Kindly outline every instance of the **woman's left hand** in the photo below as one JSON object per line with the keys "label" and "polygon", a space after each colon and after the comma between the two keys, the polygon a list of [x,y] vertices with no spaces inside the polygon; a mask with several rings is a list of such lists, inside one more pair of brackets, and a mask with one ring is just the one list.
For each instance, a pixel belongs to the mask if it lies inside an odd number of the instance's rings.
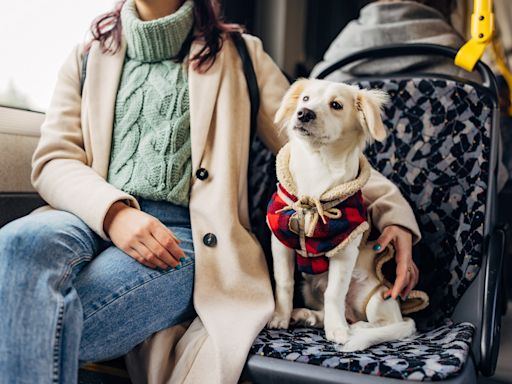
{"label": "woman's left hand", "polygon": [[386,226],[376,244],[380,245],[380,249],[373,248],[379,253],[383,251],[389,243],[392,243],[396,251],[395,256],[397,266],[396,271],[396,279],[393,287],[384,293],[384,298],[391,296],[394,300],[400,295],[404,301],[410,291],[415,287],[419,279],[419,271],[412,258],[412,234],[406,229],[400,226],[394,225]]}

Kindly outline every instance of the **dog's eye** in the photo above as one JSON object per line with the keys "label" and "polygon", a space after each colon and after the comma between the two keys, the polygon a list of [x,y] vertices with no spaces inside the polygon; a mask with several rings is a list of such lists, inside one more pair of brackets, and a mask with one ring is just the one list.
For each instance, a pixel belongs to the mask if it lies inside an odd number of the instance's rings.
{"label": "dog's eye", "polygon": [[335,101],[333,101],[330,103],[330,107],[336,110],[340,110],[344,107],[341,104]]}
{"label": "dog's eye", "polygon": [[309,100],[309,96],[304,96],[303,99],[303,101],[308,101]]}

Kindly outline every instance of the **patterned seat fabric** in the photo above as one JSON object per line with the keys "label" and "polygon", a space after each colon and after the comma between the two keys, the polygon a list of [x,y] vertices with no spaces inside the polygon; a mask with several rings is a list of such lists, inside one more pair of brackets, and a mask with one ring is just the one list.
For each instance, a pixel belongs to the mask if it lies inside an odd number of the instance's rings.
{"label": "patterned seat fabric", "polygon": [[[389,135],[383,143],[374,143],[365,151],[370,163],[385,176],[396,184],[413,208],[423,236],[422,241],[414,248],[414,259],[421,272],[421,279],[418,288],[426,291],[430,297],[430,306],[414,316],[418,329],[428,332],[414,341],[419,353],[409,353],[395,358],[406,363],[407,369],[387,368],[376,360],[384,358],[380,351],[390,351],[399,347],[408,348],[401,342],[384,344],[371,349],[371,354],[356,354],[350,357],[350,365],[341,362],[345,355],[323,352],[316,358],[309,358],[312,345],[332,345],[326,341],[320,342],[322,335],[319,331],[299,329],[292,332],[263,331],[253,347],[253,353],[288,359],[291,353],[297,354],[293,360],[354,371],[391,376],[438,380],[456,374],[466,357],[468,349],[462,347],[470,344],[472,333],[470,325],[442,326],[451,315],[458,301],[478,273],[482,260],[485,212],[489,174],[493,104],[491,98],[481,88],[445,79],[435,79],[431,78],[391,79],[357,83],[361,88],[378,88],[389,92],[392,102],[383,110],[383,118]],[[257,168],[251,169],[252,174],[260,174],[257,185],[275,189],[274,183],[264,177],[272,158],[268,153],[258,156],[267,160],[265,171],[260,163]],[[461,353],[439,357],[440,347],[445,353],[444,336],[450,337]],[[296,335],[303,340],[286,353],[279,351],[280,345],[289,345]],[[251,206],[261,206],[261,193],[252,197]],[[433,344],[422,343],[433,335],[444,335],[433,339]],[[432,354],[423,354],[424,350],[433,350]],[[371,360],[374,367],[367,364]],[[411,358],[401,360],[405,356]]]}
{"label": "patterned seat fabric", "polygon": [[457,375],[466,360],[470,348],[474,327],[468,323],[461,323],[453,326],[442,326],[432,331],[397,342],[379,344],[364,351],[347,353],[340,352],[337,344],[329,342],[325,339],[323,330],[308,328],[298,328],[287,330],[264,330],[258,336],[251,349],[251,353],[301,363],[311,364],[324,367],[399,379],[406,378],[410,380],[443,380]]}
{"label": "patterned seat fabric", "polygon": [[379,88],[389,92],[392,102],[385,108],[383,118],[388,131],[388,137],[384,143],[375,143],[367,149],[366,154],[372,165],[395,184],[413,207],[423,238],[414,251],[415,260],[421,272],[420,289],[424,289],[430,296],[430,307],[415,317],[419,329],[431,329],[450,317],[459,299],[478,273],[482,261],[485,210],[489,177],[489,164],[491,143],[492,101],[487,94],[472,86],[445,79],[410,79],[359,83],[362,88]]}

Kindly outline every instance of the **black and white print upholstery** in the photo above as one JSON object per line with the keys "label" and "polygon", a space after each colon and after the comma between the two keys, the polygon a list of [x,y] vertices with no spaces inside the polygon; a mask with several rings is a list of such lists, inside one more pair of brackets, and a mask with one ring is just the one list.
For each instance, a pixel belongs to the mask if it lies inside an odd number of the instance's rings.
{"label": "black and white print upholstery", "polygon": [[444,380],[457,375],[464,363],[469,352],[474,328],[470,323],[461,323],[456,325],[445,325],[431,331],[396,342],[379,344],[364,351],[347,353],[340,351],[338,345],[325,339],[323,330],[310,328],[295,328],[288,330],[263,330],[257,338],[251,349],[252,354],[282,359],[295,362],[385,377],[421,381],[434,380]]}
{"label": "black and white print upholstery", "polygon": [[492,112],[492,103],[488,96],[474,87],[449,80],[411,79],[360,83],[361,88],[381,88],[390,94],[392,101],[385,109],[383,118],[388,131],[388,137],[384,143],[375,143],[367,148],[366,155],[374,167],[397,185],[414,210],[423,238],[415,250],[415,259],[421,271],[420,289],[426,290],[430,298],[430,307],[415,318],[420,329],[430,329],[450,317],[459,299],[478,273],[482,261],[484,221],[488,182]]}
{"label": "black and white print upholstery", "polygon": [[[421,380],[438,380],[456,375],[466,359],[473,331],[471,324],[446,325],[458,301],[479,271],[483,255],[484,222],[489,175],[492,117],[493,110],[491,99],[482,88],[442,78],[412,78],[359,82],[361,88],[378,88],[390,93],[391,101],[383,110],[383,118],[389,135],[384,142],[371,144],[365,151],[370,163],[397,186],[413,208],[423,236],[422,241],[414,248],[414,258],[422,274],[418,288],[427,292],[430,298],[430,306],[413,316],[419,329],[425,332],[413,340],[382,344],[360,354],[350,354],[349,363],[343,363],[348,356],[337,353],[334,345],[324,340],[322,331],[307,329],[296,329],[289,332],[264,330],[253,345],[252,353],[364,373]],[[275,185],[265,176],[273,157],[266,151],[266,168],[251,169],[252,174],[259,174],[258,185],[273,189]],[[393,350],[406,352],[395,358],[401,363],[391,367],[384,354]],[[316,358],[310,358],[313,346],[317,349],[319,344],[323,349]],[[446,348],[445,338],[449,338],[455,347]],[[256,204],[260,192],[250,204]],[[418,353],[412,353],[413,348],[419,348]],[[408,342],[415,346],[408,349]]]}

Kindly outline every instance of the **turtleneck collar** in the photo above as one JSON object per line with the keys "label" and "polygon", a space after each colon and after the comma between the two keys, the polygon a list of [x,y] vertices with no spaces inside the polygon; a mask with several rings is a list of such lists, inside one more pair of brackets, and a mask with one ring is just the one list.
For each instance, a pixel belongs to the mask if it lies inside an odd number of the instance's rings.
{"label": "turtleneck collar", "polygon": [[142,21],[137,12],[134,0],[128,0],[123,7],[121,13],[121,20],[127,44],[127,55],[129,58],[143,62],[156,62],[170,59],[177,55],[182,46],[194,23],[193,12],[193,0],[188,0],[175,12],[167,16],[157,19],[149,21]]}

